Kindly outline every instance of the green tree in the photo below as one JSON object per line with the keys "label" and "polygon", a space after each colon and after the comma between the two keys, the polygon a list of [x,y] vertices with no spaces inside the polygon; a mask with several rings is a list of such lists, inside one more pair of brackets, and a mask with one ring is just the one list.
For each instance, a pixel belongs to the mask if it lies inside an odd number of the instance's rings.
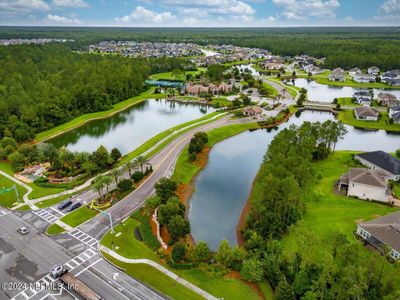
{"label": "green tree", "polygon": [[227,240],[222,240],[218,248],[215,258],[219,265],[226,267],[228,267],[231,265],[232,261],[232,250]]}
{"label": "green tree", "polygon": [[7,157],[7,158],[10,163],[13,170],[16,171],[22,171],[24,168],[26,160],[24,156],[24,155],[17,151],[12,153]]}
{"label": "green tree", "polygon": [[180,261],[184,260],[186,253],[186,249],[185,245],[179,242],[174,245],[174,246],[171,253],[171,257],[174,262],[177,263],[182,262]]}
{"label": "green tree", "polygon": [[118,181],[120,176],[122,176],[122,170],[118,168],[117,168],[110,170],[110,174],[114,180],[115,184],[118,185]]}
{"label": "green tree", "polygon": [[211,253],[209,248],[206,242],[202,241],[200,241],[196,243],[193,253],[193,259],[196,261],[208,261],[211,257]]}
{"label": "green tree", "polygon": [[122,157],[121,153],[118,148],[113,148],[111,151],[110,155],[114,162],[116,162]]}
{"label": "green tree", "polygon": [[138,166],[139,166],[142,173],[144,172],[144,165],[148,163],[148,158],[147,160],[144,156],[140,155],[141,156],[136,157],[135,161]]}
{"label": "green tree", "polygon": [[179,215],[174,215],[169,221],[167,225],[168,231],[169,232],[172,239],[174,240],[180,237],[182,237],[189,233],[190,233],[190,225],[189,223],[183,216]]}
{"label": "green tree", "polygon": [[163,176],[155,185],[156,195],[159,197],[162,203],[166,203],[167,200],[173,196],[174,196],[178,186],[176,182],[174,180],[164,177]]}
{"label": "green tree", "polygon": [[295,295],[292,289],[292,288],[286,280],[283,280],[279,282],[277,289],[275,293],[274,299],[277,300],[296,300]]}
{"label": "green tree", "polygon": [[261,261],[256,258],[254,258],[244,259],[241,271],[241,275],[244,279],[249,281],[252,282],[257,282],[261,281],[264,277],[264,273],[263,264]]}

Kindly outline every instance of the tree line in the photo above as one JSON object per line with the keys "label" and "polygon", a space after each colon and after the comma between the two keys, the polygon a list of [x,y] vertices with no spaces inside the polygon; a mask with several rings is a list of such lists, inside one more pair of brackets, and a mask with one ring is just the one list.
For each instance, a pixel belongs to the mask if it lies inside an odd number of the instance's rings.
{"label": "tree line", "polygon": [[82,114],[110,109],[115,103],[137,95],[145,90],[144,80],[149,74],[168,71],[178,68],[187,68],[188,63],[183,60],[171,58],[144,59],[140,58],[135,59],[111,55],[99,55],[73,52],[67,45],[57,44],[50,44],[42,46],[33,46],[25,45],[0,47],[0,139],[5,136],[14,138],[18,143],[33,139],[36,133],[43,131],[64,123]]}

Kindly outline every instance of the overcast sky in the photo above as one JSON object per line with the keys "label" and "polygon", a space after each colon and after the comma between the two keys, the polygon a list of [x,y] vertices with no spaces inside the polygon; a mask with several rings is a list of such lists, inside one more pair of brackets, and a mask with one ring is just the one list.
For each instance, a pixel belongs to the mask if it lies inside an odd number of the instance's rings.
{"label": "overcast sky", "polygon": [[242,27],[317,26],[394,26],[400,25],[400,0],[195,0],[92,0],[0,0],[0,25],[40,25],[63,26],[110,26],[143,27],[223,27],[227,26]]}

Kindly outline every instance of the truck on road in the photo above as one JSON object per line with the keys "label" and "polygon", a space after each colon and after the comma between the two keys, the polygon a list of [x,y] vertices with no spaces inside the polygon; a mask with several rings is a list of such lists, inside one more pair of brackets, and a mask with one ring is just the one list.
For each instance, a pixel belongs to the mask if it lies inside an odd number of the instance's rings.
{"label": "truck on road", "polygon": [[67,269],[62,265],[57,265],[52,268],[50,273],[53,278],[58,279],[65,285],[68,290],[78,293],[81,296],[86,300],[104,300],[104,298],[99,295],[87,285],[81,281],[71,273],[69,273]]}

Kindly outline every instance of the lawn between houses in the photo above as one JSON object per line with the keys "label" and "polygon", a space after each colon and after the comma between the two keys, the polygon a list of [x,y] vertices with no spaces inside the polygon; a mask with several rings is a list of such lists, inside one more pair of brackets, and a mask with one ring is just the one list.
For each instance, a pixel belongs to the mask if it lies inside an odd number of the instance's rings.
{"label": "lawn between houses", "polygon": [[[108,232],[101,241],[102,244],[118,253],[122,256],[133,259],[144,258],[149,259],[161,264],[172,271],[179,276],[189,281],[204,290],[217,297],[221,297],[225,299],[259,299],[258,295],[247,285],[243,282],[237,279],[231,278],[218,278],[208,274],[206,269],[201,267],[189,270],[176,270],[163,263],[152,249],[147,245],[154,244],[153,238],[157,242],[159,241],[152,235],[148,217],[141,216],[139,212],[136,212],[124,222],[115,227],[115,233]],[[180,300],[191,299],[203,299],[202,297],[170,278],[151,266],[144,264],[130,264],[121,262],[104,253],[103,254],[107,259],[119,267],[123,268],[128,274],[144,283],[148,284],[162,293],[174,299]],[[135,236],[135,228],[139,226],[143,241],[139,241]],[[141,228],[144,222],[147,232]],[[157,248],[153,246],[153,249]]]}
{"label": "lawn between houses", "polygon": [[[306,196],[305,202],[306,208],[306,212],[302,220],[296,224],[292,226],[289,232],[281,241],[285,255],[289,257],[293,256],[296,252],[300,252],[303,256],[311,262],[324,262],[326,258],[325,252],[330,251],[330,234],[338,231],[346,235],[349,240],[354,242],[358,250],[368,252],[372,255],[378,255],[376,252],[368,250],[362,243],[355,239],[353,234],[356,229],[356,225],[361,222],[370,220],[395,211],[399,209],[374,202],[357,199],[335,194],[333,189],[336,182],[343,173],[347,172],[348,168],[360,166],[359,163],[352,159],[352,154],[358,153],[351,151],[337,151],[326,160],[315,163],[315,167],[319,178]],[[397,276],[400,272],[400,264],[393,264],[387,263],[384,273],[388,276]],[[400,282],[398,282],[398,288],[400,288]]]}
{"label": "lawn between houses", "polygon": [[338,117],[339,120],[344,123],[355,127],[371,129],[380,129],[388,131],[396,131],[396,132],[400,131],[400,124],[390,124],[388,115],[385,111],[380,113],[381,115],[378,121],[373,121],[357,120],[354,115],[354,111],[350,109],[351,110],[343,110],[339,112]]}

